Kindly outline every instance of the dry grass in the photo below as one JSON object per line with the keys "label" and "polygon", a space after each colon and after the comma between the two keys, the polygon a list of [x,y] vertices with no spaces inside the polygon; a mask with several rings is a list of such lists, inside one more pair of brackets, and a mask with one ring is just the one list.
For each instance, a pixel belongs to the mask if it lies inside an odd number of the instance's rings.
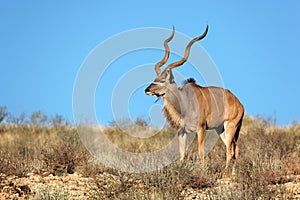
{"label": "dry grass", "polygon": [[[200,168],[196,144],[192,145],[183,164],[177,161],[162,169],[147,173],[133,174],[122,172],[97,164],[81,143],[75,128],[67,125],[42,125],[25,123],[19,124],[1,124],[0,129],[0,172],[8,176],[26,177],[30,174],[62,176],[76,172],[92,179],[96,187],[94,199],[183,199],[189,196],[201,199],[203,194],[208,199],[252,199],[293,198],[293,194],[288,194],[284,184],[291,181],[298,182],[300,180],[294,180],[293,176],[300,175],[300,125],[295,123],[289,127],[283,128],[277,127],[272,123],[262,119],[246,116],[244,120],[244,126],[239,140],[240,154],[237,165],[237,174],[235,179],[225,184],[220,180],[225,163],[225,147],[220,140],[206,158],[205,168]],[[176,134],[174,130],[164,130],[150,139],[143,139],[133,138],[124,134],[119,128],[111,127],[106,130],[107,137],[114,143],[122,149],[133,152],[146,152],[156,150],[162,147]],[[24,192],[23,197],[43,197],[43,199],[56,199],[45,191],[38,191],[34,193],[28,189],[29,193]],[[64,196],[65,200],[72,197],[65,197],[68,191],[62,191],[56,196]],[[0,176],[0,181],[6,180]],[[3,184],[0,189],[4,188]]]}

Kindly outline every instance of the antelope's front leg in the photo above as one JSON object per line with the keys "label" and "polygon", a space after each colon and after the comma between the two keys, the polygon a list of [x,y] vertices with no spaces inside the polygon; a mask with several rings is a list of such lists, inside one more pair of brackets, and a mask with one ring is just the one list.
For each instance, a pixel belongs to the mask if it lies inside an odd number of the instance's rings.
{"label": "antelope's front leg", "polygon": [[186,144],[186,139],[187,135],[185,130],[184,128],[180,128],[178,131],[178,142],[179,146],[180,160],[181,161],[183,160],[185,156]]}
{"label": "antelope's front leg", "polygon": [[199,127],[201,128],[198,128],[197,135],[198,133],[198,149],[200,160],[202,166],[204,166],[204,145],[205,131],[203,127]]}

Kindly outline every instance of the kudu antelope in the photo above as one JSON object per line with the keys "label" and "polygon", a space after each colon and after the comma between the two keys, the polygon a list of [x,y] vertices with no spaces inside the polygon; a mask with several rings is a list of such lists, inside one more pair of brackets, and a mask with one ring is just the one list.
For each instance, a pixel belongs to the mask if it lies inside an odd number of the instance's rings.
{"label": "kudu antelope", "polygon": [[185,63],[189,55],[191,46],[196,42],[204,38],[208,31],[208,24],[205,31],[201,36],[195,38],[189,42],[186,48],[184,57],[179,61],[168,65],[162,73],[160,67],[166,63],[169,57],[169,49],[168,44],[172,39],[175,33],[174,26],[171,36],[164,41],[165,55],[163,59],[155,65],[155,69],[157,76],[153,82],[144,90],[147,95],[153,95],[158,98],[162,97],[164,101],[163,111],[165,116],[171,127],[178,129],[178,133],[180,160],[183,160],[186,148],[186,134],[193,132],[197,133],[198,139],[198,148],[200,159],[203,166],[204,163],[204,144],[205,130],[211,129],[215,129],[225,144],[227,149],[226,156],[226,169],[223,176],[227,176],[229,167],[233,163],[232,173],[234,173],[234,162],[237,158],[238,154],[238,148],[237,143],[244,113],[244,107],[237,98],[229,90],[213,86],[205,87],[197,85],[194,79],[188,79],[182,87],[178,87],[175,82],[172,72],[173,68],[180,66]]}

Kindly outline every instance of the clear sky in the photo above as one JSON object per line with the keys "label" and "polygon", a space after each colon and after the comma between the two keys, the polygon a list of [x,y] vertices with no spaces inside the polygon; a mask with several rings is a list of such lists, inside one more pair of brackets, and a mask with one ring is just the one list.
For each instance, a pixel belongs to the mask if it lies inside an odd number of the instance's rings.
{"label": "clear sky", "polygon": [[[97,45],[122,32],[138,28],[153,27],[169,29],[174,25],[177,31],[193,38],[203,32],[206,23],[210,26],[208,36],[201,42],[201,46],[205,49],[217,66],[222,78],[225,87],[230,89],[243,103],[248,114],[253,115],[271,116],[276,118],[278,124],[283,125],[289,124],[294,120],[300,121],[300,94],[299,90],[300,58],[299,54],[300,50],[300,2],[296,0],[281,1],[277,0],[271,1],[201,1],[197,0],[191,1],[100,1],[28,1],[1,0],[0,5],[0,51],[1,87],[0,105],[7,106],[8,110],[17,115],[22,112],[30,113],[39,110],[51,115],[58,113],[73,121],[72,106],[72,97],[74,84],[80,68],[85,60]],[[155,63],[162,58],[162,52],[141,51],[131,55],[124,55],[124,64],[121,59],[114,63],[123,69],[122,74],[144,63]],[[147,118],[149,108],[153,103],[155,99],[144,94],[142,86],[133,97],[135,104],[129,108],[133,117],[142,116]],[[108,109],[101,112],[96,110],[99,120],[105,123],[114,120]],[[100,84],[111,86],[109,79]],[[155,74],[152,67],[149,71],[154,80]],[[134,66],[121,67],[129,63],[134,63]],[[111,69],[113,73],[119,71],[117,67]],[[205,85],[200,79],[198,84]],[[194,74],[186,74],[188,78]],[[111,98],[98,94],[103,98]],[[180,71],[185,71],[183,66]]]}

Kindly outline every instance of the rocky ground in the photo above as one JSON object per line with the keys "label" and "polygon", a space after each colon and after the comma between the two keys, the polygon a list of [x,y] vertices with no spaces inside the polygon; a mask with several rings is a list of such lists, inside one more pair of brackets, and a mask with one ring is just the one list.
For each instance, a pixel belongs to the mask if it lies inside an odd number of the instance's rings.
{"label": "rocky ground", "polygon": [[[239,144],[241,151],[237,167],[236,176],[229,180],[220,179],[224,173],[224,167],[226,158],[224,144],[219,140],[207,156],[205,167],[201,167],[198,157],[198,146],[196,140],[190,147],[184,162],[174,162],[167,166],[152,172],[134,174],[107,167],[97,161],[84,147],[78,134],[76,128],[66,126],[50,127],[41,125],[33,126],[29,124],[14,125],[0,125],[0,199],[41,199],[45,200],[66,199],[160,199],[210,199],[214,200],[223,199],[237,200],[242,199],[300,199],[300,124],[296,123],[290,127],[282,128],[271,125],[259,118],[255,119],[246,116]],[[162,148],[176,136],[176,131],[166,129],[148,140],[141,140],[130,137],[118,128],[112,127],[107,129],[106,134],[115,145],[124,150],[135,153],[152,152]]]}
{"label": "rocky ground", "polygon": [[[15,176],[7,176],[3,174],[0,175],[0,199],[69,199],[109,199],[109,197],[106,193],[106,187],[109,187],[109,183],[114,183],[122,187],[122,182],[119,177],[105,172],[98,175],[97,178],[88,178],[76,173],[72,174],[57,176],[51,175],[53,174],[42,176],[44,175],[28,174],[28,177],[19,178]],[[181,191],[179,199],[212,199],[210,197],[214,196],[214,199],[218,199],[218,192],[225,192],[223,191],[233,192],[239,189],[240,185],[232,181],[226,181],[220,180],[214,188],[196,188],[187,187]],[[271,192],[275,190],[282,190],[285,192],[279,197],[274,197],[274,199],[300,199],[300,175],[295,176],[285,177],[290,182],[268,186]],[[136,180],[127,180],[127,182],[132,182],[124,187],[130,186],[133,191],[139,192],[143,192],[146,190],[152,190],[150,186],[145,185],[142,181]],[[149,198],[157,199],[157,195]],[[210,192],[213,189],[214,193]]]}

